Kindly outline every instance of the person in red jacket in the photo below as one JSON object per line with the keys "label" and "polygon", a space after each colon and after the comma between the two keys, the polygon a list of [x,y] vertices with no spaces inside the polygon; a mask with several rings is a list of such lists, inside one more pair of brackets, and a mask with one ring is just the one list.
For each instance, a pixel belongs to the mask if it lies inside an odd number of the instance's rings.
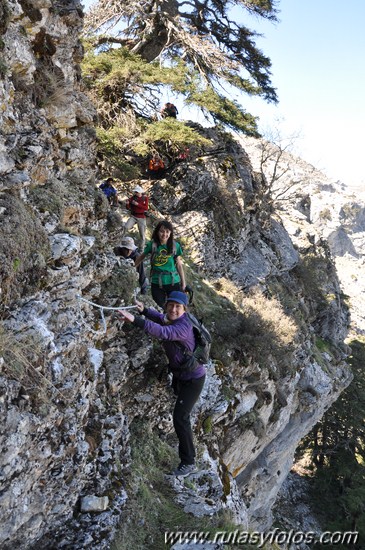
{"label": "person in red jacket", "polygon": [[133,196],[128,199],[126,203],[126,208],[131,211],[131,216],[127,221],[124,226],[124,234],[128,231],[137,223],[141,241],[140,245],[140,249],[143,250],[145,245],[146,221],[146,213],[148,210],[148,196],[144,192],[143,188],[137,185],[133,190]]}
{"label": "person in red jacket", "polygon": [[158,153],[155,153],[151,159],[149,161],[148,168],[147,172],[150,179],[158,179],[162,177],[165,173],[166,170],[164,161],[162,159]]}

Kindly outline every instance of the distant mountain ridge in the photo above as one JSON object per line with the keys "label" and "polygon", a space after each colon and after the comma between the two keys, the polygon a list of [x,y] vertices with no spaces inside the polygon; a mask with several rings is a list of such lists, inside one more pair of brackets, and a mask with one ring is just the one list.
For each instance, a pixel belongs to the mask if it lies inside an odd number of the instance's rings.
{"label": "distant mountain ridge", "polygon": [[[285,151],[278,160],[279,152],[263,169],[266,179],[272,176],[273,163],[277,160],[278,173],[287,170],[276,182],[275,189],[281,191],[287,188],[295,178],[300,181],[275,203],[282,220],[294,243],[300,248],[309,240],[322,238],[327,240],[336,265],[343,292],[349,297],[353,332],[365,334],[365,191],[360,185],[350,187],[339,181],[334,181],[301,158]],[[264,140],[245,137],[238,139],[249,155],[254,170],[259,171],[262,158],[262,147],[269,143]]]}

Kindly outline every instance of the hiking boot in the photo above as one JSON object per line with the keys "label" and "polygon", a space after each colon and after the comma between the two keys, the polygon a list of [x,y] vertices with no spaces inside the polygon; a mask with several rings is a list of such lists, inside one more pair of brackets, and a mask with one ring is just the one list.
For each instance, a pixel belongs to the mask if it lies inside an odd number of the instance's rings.
{"label": "hiking boot", "polygon": [[172,475],[176,476],[185,477],[189,475],[197,472],[198,470],[195,464],[184,464],[180,463],[180,464],[172,473]]}

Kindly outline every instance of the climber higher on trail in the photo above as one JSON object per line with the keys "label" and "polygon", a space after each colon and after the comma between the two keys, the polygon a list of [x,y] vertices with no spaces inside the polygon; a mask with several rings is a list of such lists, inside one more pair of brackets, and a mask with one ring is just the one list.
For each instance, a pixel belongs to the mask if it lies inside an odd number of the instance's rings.
{"label": "climber higher on trail", "polygon": [[118,206],[118,198],[117,191],[113,185],[114,181],[113,177],[108,177],[106,180],[99,185],[99,189],[102,190],[102,191],[107,198],[109,203],[113,206]]}
{"label": "climber higher on trail", "polygon": [[[114,247],[114,251],[115,255],[123,258],[133,260],[134,263],[136,259],[140,254],[138,249],[135,245],[133,238],[129,237],[124,237],[121,241],[119,246]],[[137,268],[136,267],[139,277],[139,283],[141,291],[141,294],[146,294],[147,290],[148,282],[145,273],[144,265],[142,261]]]}
{"label": "climber higher on trail", "polygon": [[164,118],[170,117],[177,118],[178,111],[177,107],[173,104],[169,102],[168,102],[162,107],[161,112],[161,117]]}
{"label": "climber higher on trail", "polygon": [[166,171],[165,164],[161,157],[158,153],[155,153],[149,161],[147,173],[150,179],[158,179],[162,177],[165,173]]}
{"label": "climber higher on trail", "polygon": [[133,190],[133,195],[127,200],[126,204],[126,208],[131,211],[131,216],[125,224],[124,229],[124,234],[128,231],[137,223],[141,241],[140,245],[140,249],[143,250],[145,245],[146,221],[146,213],[148,210],[148,205],[149,201],[148,197],[141,186],[137,185]]}

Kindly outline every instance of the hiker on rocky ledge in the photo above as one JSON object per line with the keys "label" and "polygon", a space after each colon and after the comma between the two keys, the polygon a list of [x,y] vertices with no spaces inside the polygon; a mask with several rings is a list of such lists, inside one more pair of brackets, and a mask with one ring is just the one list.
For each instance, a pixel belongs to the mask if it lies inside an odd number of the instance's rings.
{"label": "hiker on rocky ledge", "polygon": [[115,181],[112,177],[108,177],[106,180],[99,185],[99,189],[103,192],[106,197],[107,198],[110,205],[116,207],[118,206],[118,196],[117,191],[113,185],[114,181]]}
{"label": "hiker on rocky ledge", "polygon": [[[139,251],[134,242],[133,238],[127,236],[122,239],[119,246],[114,247],[114,252],[116,256],[135,262],[136,258],[140,255]],[[139,278],[139,283],[141,291],[141,294],[146,294],[147,290],[148,282],[146,276],[143,261],[138,265],[137,270]]]}
{"label": "hiker on rocky ledge", "polygon": [[149,161],[147,173],[150,179],[159,179],[163,177],[165,175],[166,169],[164,161],[158,153],[155,153]]}
{"label": "hiker on rocky ledge", "polygon": [[184,477],[197,471],[195,460],[196,455],[190,418],[190,414],[202,391],[206,375],[206,369],[203,364],[197,363],[193,371],[184,370],[186,359],[184,351],[193,352],[195,347],[195,341],[193,329],[186,314],[188,301],[187,295],[180,291],[172,291],[167,298],[165,306],[166,314],[160,313],[153,308],[146,308],[143,303],[136,301],[138,312],[146,318],[136,316],[125,310],[118,311],[123,321],[127,321],[144,330],[146,334],[161,340],[169,362],[169,368],[173,374],[172,387],[174,392],[177,397],[173,413],[173,423],[179,442],[179,451],[180,464],[171,474]]}
{"label": "hiker on rocky ledge", "polygon": [[177,107],[173,104],[169,102],[165,103],[160,112],[162,118],[164,118],[171,117],[176,119],[177,117],[178,111]]}
{"label": "hiker on rocky ledge", "polygon": [[146,223],[146,217],[148,210],[148,205],[149,201],[148,197],[141,186],[137,185],[133,190],[133,195],[127,200],[126,204],[126,208],[130,211],[131,215],[127,221],[124,226],[124,234],[128,231],[137,223],[138,228],[141,242],[140,243],[140,249],[143,250],[145,245]]}
{"label": "hiker on rocky ledge", "polygon": [[137,259],[135,263],[136,267],[150,254],[151,272],[150,276],[151,282],[151,291],[153,299],[159,306],[163,308],[166,302],[167,297],[173,290],[186,291],[185,275],[181,258],[182,254],[182,249],[180,244],[174,240],[172,224],[168,220],[163,220],[158,223],[153,232],[151,241],[148,242],[143,252]]}

